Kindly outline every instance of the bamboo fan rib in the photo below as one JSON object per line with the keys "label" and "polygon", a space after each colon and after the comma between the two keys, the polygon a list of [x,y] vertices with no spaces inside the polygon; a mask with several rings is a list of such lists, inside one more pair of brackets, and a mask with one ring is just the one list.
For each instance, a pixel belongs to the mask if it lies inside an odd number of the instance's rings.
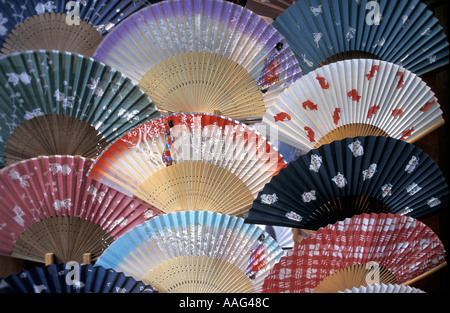
{"label": "bamboo fan rib", "polygon": [[161,213],[159,210],[138,200],[133,199],[92,179],[85,177],[94,160],[73,156],[47,156],[21,161],[0,170],[0,186],[2,190],[0,197],[0,208],[2,215],[0,223],[1,240],[0,245],[0,254],[42,262],[46,253],[53,253],[57,262],[82,261],[84,253],[91,253],[94,260],[117,238],[131,228]]}
{"label": "bamboo fan rib", "polygon": [[293,292],[300,293],[323,292],[341,292],[354,287],[359,288],[362,282],[365,286],[385,284],[397,284],[408,285],[411,281],[446,265],[445,259],[446,253],[441,241],[431,229],[421,222],[411,217],[386,213],[377,214],[373,213],[359,215],[331,224],[312,233],[292,250],[287,252],[272,269],[265,279],[262,292]]}
{"label": "bamboo fan rib", "polygon": [[246,211],[266,182],[282,168],[287,166],[281,155],[267,140],[252,129],[245,125],[227,118],[215,115],[195,113],[189,114],[185,113],[152,120],[134,129],[118,139],[104,151],[94,163],[88,176],[130,196],[135,196],[146,201],[166,213],[184,210],[197,210],[214,211],[229,214],[240,214]]}
{"label": "bamboo fan rib", "polygon": [[306,153],[312,149],[324,144],[350,137],[361,136],[387,136],[411,142],[415,142],[444,124],[443,113],[437,99],[429,86],[420,78],[413,73],[398,65],[383,61],[368,59],[355,59],[333,63],[311,72],[300,79],[287,88],[267,111],[263,118],[263,124],[278,131],[278,140],[286,143]]}
{"label": "bamboo fan rib", "polygon": [[294,3],[297,1],[295,0],[273,0],[269,1],[265,0],[247,0],[245,7],[250,10],[261,16],[266,17],[272,18],[274,20],[282,13]]}
{"label": "bamboo fan rib", "polygon": [[132,229],[107,248],[95,265],[114,269],[152,286],[157,292],[207,293],[224,292],[259,292],[264,278],[271,267],[276,264],[284,252],[270,236],[255,225],[245,224],[242,218],[206,211],[182,211],[159,216]]}
{"label": "bamboo fan rib", "polygon": [[340,293],[393,293],[391,294],[398,293],[425,293],[423,290],[416,288],[408,286],[393,284],[382,284],[378,285],[374,285],[357,287],[353,287],[351,290],[349,289],[339,292]]}
{"label": "bamboo fan rib", "polygon": [[294,52],[305,75],[321,66],[334,62],[356,58],[374,58],[400,65],[419,76],[447,65],[449,61],[449,44],[446,36],[438,20],[422,1],[418,0],[392,1],[346,0],[341,1],[327,0],[308,0],[295,2],[280,15],[272,25],[284,36]]}
{"label": "bamboo fan rib", "polygon": [[30,50],[0,57],[0,153],[0,163],[8,165],[18,161],[43,155],[79,155],[95,158],[111,141],[147,118],[159,117],[159,113],[153,102],[144,94],[142,90],[123,75],[107,65],[82,55],[52,50]]}
{"label": "bamboo fan rib", "polygon": [[449,191],[447,182],[436,163],[425,152],[413,145],[400,140],[379,136],[368,136],[340,140],[313,150],[292,162],[271,179],[259,193],[248,213],[246,221],[251,223],[283,226],[314,230],[358,214],[369,213],[390,213],[406,215],[419,219],[431,216],[447,205],[449,197]]}
{"label": "bamboo fan rib", "polygon": [[280,92],[302,75],[297,60],[282,36],[268,23],[251,11],[230,2],[213,0],[176,0],[161,2],[140,10],[132,15],[115,28],[101,43],[94,54],[95,58],[118,69],[144,89],[160,109],[175,113],[186,112],[196,112],[211,113],[218,111],[231,118],[243,118],[258,117]]}
{"label": "bamboo fan rib", "polygon": [[66,0],[45,2],[37,0],[18,0],[0,4],[1,17],[0,22],[0,48],[2,54],[9,54],[14,52],[41,49],[67,51],[91,57],[105,35],[115,26],[132,13],[142,8],[147,4],[151,4],[152,1],[134,1],[130,0],[110,1],[103,0],[97,1],[70,1]]}
{"label": "bamboo fan rib", "polygon": [[74,262],[69,262],[65,263],[53,264],[42,267],[36,267],[16,273],[0,279],[0,293],[150,293],[155,291],[150,286],[146,285],[142,282],[118,272],[98,266],[93,266],[89,264],[81,264]]}

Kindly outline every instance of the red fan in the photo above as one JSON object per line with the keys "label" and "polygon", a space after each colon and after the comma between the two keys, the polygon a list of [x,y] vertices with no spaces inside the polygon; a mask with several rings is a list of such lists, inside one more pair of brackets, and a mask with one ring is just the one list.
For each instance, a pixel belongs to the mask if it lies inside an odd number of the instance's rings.
{"label": "red fan", "polygon": [[6,255],[39,262],[43,262],[46,253],[53,253],[57,262],[82,261],[84,253],[90,253],[94,261],[109,244],[131,228],[154,216],[159,215],[160,211],[147,204],[127,196],[85,176],[94,160],[72,156],[46,156],[15,163],[0,170],[0,255]]}
{"label": "red fan", "polygon": [[445,260],[445,250],[440,240],[434,232],[421,222],[410,217],[385,213],[381,214],[364,214],[332,224],[313,233],[290,251],[274,267],[266,278],[263,287],[263,292],[289,292],[298,293],[321,292],[337,292],[356,287],[380,284],[401,284],[406,285],[446,265]]}

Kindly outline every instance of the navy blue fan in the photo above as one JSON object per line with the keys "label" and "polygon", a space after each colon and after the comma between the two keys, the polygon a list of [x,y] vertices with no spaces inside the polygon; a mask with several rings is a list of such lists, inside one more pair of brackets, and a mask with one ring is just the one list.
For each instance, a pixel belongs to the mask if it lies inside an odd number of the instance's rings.
{"label": "navy blue fan", "polygon": [[413,145],[404,141],[382,136],[366,136],[346,139],[332,142],[301,156],[279,172],[261,191],[250,209],[246,222],[260,224],[274,225],[314,230],[358,214],[369,213],[389,213],[405,215],[418,219],[434,214],[448,203],[449,195],[448,185],[437,165],[425,152]]}
{"label": "navy blue fan", "polygon": [[103,0],[78,0],[74,1],[66,0],[9,0],[0,2],[0,46],[2,54],[7,54],[18,51],[43,49],[62,50],[91,56],[105,35],[115,26],[131,14],[140,9],[157,1],[145,0],[119,0],[115,1]]}
{"label": "navy blue fan", "polygon": [[111,269],[106,269],[100,266],[93,266],[89,264],[81,264],[74,262],[66,262],[68,263],[53,264],[42,267],[35,267],[29,270],[25,270],[0,279],[0,293],[143,293],[154,292],[152,287],[144,283],[124,274]]}
{"label": "navy blue fan", "polygon": [[419,0],[380,0],[376,1],[362,0],[305,0],[298,1],[292,5],[279,16],[272,25],[284,36],[298,59],[304,74],[326,64],[350,58],[370,58],[379,59],[400,65],[419,76],[448,64],[449,60],[449,45],[445,34],[437,19],[424,3]]}

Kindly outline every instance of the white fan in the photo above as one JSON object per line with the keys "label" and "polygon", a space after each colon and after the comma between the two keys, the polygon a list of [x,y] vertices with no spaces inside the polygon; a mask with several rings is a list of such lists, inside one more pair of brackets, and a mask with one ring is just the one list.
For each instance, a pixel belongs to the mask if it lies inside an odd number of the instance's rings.
{"label": "white fan", "polygon": [[359,136],[387,136],[413,142],[444,124],[443,113],[436,97],[430,88],[420,77],[398,65],[383,61],[368,59],[353,59],[330,64],[309,73],[287,88],[267,111],[263,119],[263,124],[269,125],[269,129],[278,129],[278,140],[284,142],[305,152],[336,140]]}
{"label": "white fan", "polygon": [[245,223],[242,218],[210,212],[198,211],[183,211],[163,215],[154,218],[130,230],[116,241],[104,252],[95,265],[122,271],[126,275],[150,284],[158,292],[192,293],[259,292],[265,277],[274,264],[285,254],[276,242],[270,236],[255,225]]}
{"label": "white fan", "polygon": [[426,293],[420,289],[409,286],[400,285],[396,284],[377,284],[375,285],[370,285],[366,286],[354,287],[351,289],[347,289],[344,291],[340,291],[337,293]]}

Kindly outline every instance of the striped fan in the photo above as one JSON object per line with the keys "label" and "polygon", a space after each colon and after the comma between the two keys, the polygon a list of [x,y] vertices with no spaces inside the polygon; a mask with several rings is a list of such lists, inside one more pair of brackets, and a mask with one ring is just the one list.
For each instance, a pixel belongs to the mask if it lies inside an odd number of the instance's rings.
{"label": "striped fan", "polygon": [[0,3],[0,43],[1,53],[6,54],[19,51],[42,49],[50,49],[66,51],[92,56],[105,35],[117,24],[134,12],[155,1],[145,0],[128,0],[110,1],[106,0],[86,1],[80,1],[58,0],[54,1],[30,0],[14,0]]}
{"label": "striped fan", "polygon": [[440,240],[433,231],[421,222],[410,217],[390,214],[363,214],[332,224],[313,233],[290,251],[274,266],[265,279],[262,292],[294,292],[307,293],[312,292],[323,293],[343,291],[356,287],[378,284],[399,284],[408,285],[445,266],[445,250]]}
{"label": "striped fan", "polygon": [[161,116],[153,102],[130,80],[114,69],[93,59],[74,54],[49,50],[22,52],[0,57],[0,165],[11,164],[20,160],[43,155],[81,155],[87,157],[95,157],[109,142],[149,117]]}
{"label": "striped fan", "polygon": [[349,138],[324,145],[300,157],[278,173],[263,189],[259,194],[248,214],[247,222],[262,224],[269,224],[315,230],[319,228],[359,213],[385,213],[404,214],[418,219],[430,216],[447,205],[449,198],[448,186],[438,166],[427,154],[415,146],[400,140],[384,137],[367,136],[363,137]]}
{"label": "striped fan", "polygon": [[153,120],[134,129],[117,140],[103,152],[95,162],[89,173],[90,177],[126,194],[131,197],[135,196],[148,202],[166,213],[183,210],[193,210],[216,211],[227,214],[237,214],[247,210],[267,181],[286,165],[281,155],[265,139],[246,125],[224,117],[206,114],[179,114]]}
{"label": "striped fan", "polygon": [[264,17],[268,17],[274,19],[275,19],[288,8],[297,1],[295,0],[247,0],[245,7],[250,10]]}
{"label": "striped fan", "polygon": [[236,4],[219,0],[175,0],[161,2],[145,8],[133,14],[111,32],[100,45],[95,53],[94,57],[116,68],[132,79],[144,90],[160,109],[175,113],[188,112],[219,113],[232,118],[243,118],[262,117],[265,111],[265,105],[285,88],[302,75],[297,60],[282,36],[268,23],[256,14]]}
{"label": "striped fan", "polygon": [[399,293],[425,293],[425,292],[417,288],[401,285],[395,284],[381,284],[379,285],[373,285],[357,287],[353,287],[351,290],[347,289],[343,291],[339,291],[338,293],[370,293],[379,294],[390,293],[394,294]]}
{"label": "striped fan", "polygon": [[97,261],[96,265],[114,269],[150,285],[159,292],[224,293],[259,292],[265,277],[274,264],[285,254],[274,240],[257,226],[249,224],[245,224],[242,218],[210,212],[200,211],[184,211],[162,215],[133,228],[112,244]]}
{"label": "striped fan", "polygon": [[71,156],[46,156],[15,163],[0,170],[0,209],[1,213],[0,228],[0,254],[40,262],[44,261],[45,254],[52,252],[57,262],[82,261],[84,253],[90,253],[94,261],[109,244],[129,229],[162,212],[140,201],[128,197],[94,180],[85,177],[94,160]]}
{"label": "striped fan", "polygon": [[349,137],[373,135],[378,136],[382,135],[413,142],[419,139],[444,124],[441,108],[435,95],[422,79],[400,66],[382,61],[367,59],[355,59],[333,63],[308,74],[290,86],[268,110],[263,119],[263,123],[279,130],[278,139],[305,152],[324,144]]}
{"label": "striped fan", "polygon": [[446,65],[449,61],[449,45],[445,34],[437,19],[424,3],[419,0],[382,1],[357,0],[344,0],[340,1],[330,0],[305,0],[294,3],[277,18],[273,25],[286,39],[297,57],[304,73],[305,74],[323,65],[345,59],[362,57],[379,59],[401,65],[418,76]]}
{"label": "striped fan", "polygon": [[37,267],[19,272],[0,279],[0,293],[144,293],[153,292],[153,289],[142,282],[111,269],[106,269],[99,266],[93,266],[89,264],[82,265],[75,262],[69,262],[67,263],[53,264],[43,267]]}

